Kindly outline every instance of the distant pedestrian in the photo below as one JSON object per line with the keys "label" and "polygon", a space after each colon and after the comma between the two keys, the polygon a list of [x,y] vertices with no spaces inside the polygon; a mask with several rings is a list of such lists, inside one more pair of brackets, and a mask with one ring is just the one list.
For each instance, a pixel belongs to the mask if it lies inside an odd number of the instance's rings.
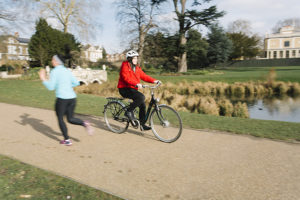
{"label": "distant pedestrian", "polygon": [[52,58],[52,64],[54,68],[50,73],[50,79],[47,81],[45,69],[40,69],[39,74],[40,78],[47,89],[51,90],[55,90],[56,94],[56,100],[55,109],[58,120],[59,126],[65,139],[60,142],[61,143],[69,146],[73,144],[72,143],[68,135],[68,131],[65,123],[63,117],[66,115],[68,122],[72,124],[84,126],[89,134],[91,135],[93,131],[91,126],[89,122],[73,117],[74,111],[76,104],[76,94],[72,88],[79,85],[79,83],[69,70],[64,66],[63,57],[59,55],[54,55]]}

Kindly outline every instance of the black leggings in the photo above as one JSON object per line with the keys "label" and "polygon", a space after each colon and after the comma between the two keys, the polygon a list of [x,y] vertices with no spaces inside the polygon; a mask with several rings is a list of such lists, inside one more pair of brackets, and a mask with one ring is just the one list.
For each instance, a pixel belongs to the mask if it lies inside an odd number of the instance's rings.
{"label": "black leggings", "polygon": [[139,119],[142,125],[143,123],[144,125],[145,121],[146,106],[145,103],[145,96],[140,92],[132,88],[119,88],[119,93],[120,93],[122,97],[132,99],[133,101],[130,105],[128,109],[128,111],[132,112],[136,107],[139,107]]}
{"label": "black leggings", "polygon": [[55,109],[58,120],[59,126],[61,130],[65,140],[69,139],[68,132],[66,125],[63,119],[64,115],[68,116],[67,117],[67,121],[72,124],[85,126],[84,125],[84,123],[81,119],[75,118],[73,117],[74,111],[76,104],[76,99],[63,99],[57,98],[56,100]]}

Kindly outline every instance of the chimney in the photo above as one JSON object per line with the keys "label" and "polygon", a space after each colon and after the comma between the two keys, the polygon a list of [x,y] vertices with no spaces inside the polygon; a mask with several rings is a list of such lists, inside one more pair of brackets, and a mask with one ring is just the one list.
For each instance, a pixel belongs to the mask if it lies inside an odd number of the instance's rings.
{"label": "chimney", "polygon": [[14,36],[17,38],[19,38],[19,33],[17,32],[15,32]]}

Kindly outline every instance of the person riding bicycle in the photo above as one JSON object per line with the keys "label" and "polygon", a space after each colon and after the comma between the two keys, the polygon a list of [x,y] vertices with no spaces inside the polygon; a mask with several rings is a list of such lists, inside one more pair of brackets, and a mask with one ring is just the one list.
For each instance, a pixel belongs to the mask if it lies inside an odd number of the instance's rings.
{"label": "person riding bicycle", "polygon": [[132,99],[133,101],[125,113],[125,117],[126,116],[132,121],[134,120],[134,116],[133,112],[136,107],[139,107],[139,118],[142,130],[148,130],[152,129],[149,126],[145,125],[146,121],[145,119],[146,111],[145,97],[142,93],[137,90],[142,88],[142,83],[141,85],[140,80],[151,83],[159,83],[160,81],[153,78],[144,73],[141,68],[138,64],[138,58],[139,54],[133,50],[131,50],[126,53],[126,58],[127,60],[122,63],[119,78],[118,86],[119,92],[122,97]]}

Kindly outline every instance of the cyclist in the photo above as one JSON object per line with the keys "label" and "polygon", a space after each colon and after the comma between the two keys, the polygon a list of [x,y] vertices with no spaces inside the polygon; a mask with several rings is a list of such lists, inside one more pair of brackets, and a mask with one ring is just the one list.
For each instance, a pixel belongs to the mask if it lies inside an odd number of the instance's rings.
{"label": "cyclist", "polygon": [[131,50],[126,53],[126,58],[127,60],[122,63],[119,78],[118,86],[119,92],[122,97],[131,99],[133,100],[125,114],[131,121],[134,120],[134,116],[133,112],[136,107],[139,107],[139,117],[141,125],[141,130],[150,130],[151,128],[145,124],[146,122],[145,118],[146,112],[145,97],[142,93],[137,90],[143,87],[140,81],[141,79],[146,82],[153,83],[159,83],[160,81],[153,78],[145,74],[142,70],[138,64],[138,58],[139,54],[133,50]]}
{"label": "cyclist", "polygon": [[50,81],[46,77],[46,73],[45,69],[40,70],[39,74],[40,78],[43,82],[44,85],[47,89],[56,91],[56,100],[55,109],[60,129],[65,139],[59,143],[69,146],[73,144],[69,138],[67,127],[63,119],[66,114],[68,122],[72,124],[84,126],[89,134],[92,134],[93,130],[89,122],[87,121],[83,121],[80,119],[73,116],[76,103],[76,95],[72,87],[78,86],[79,83],[69,70],[64,66],[63,57],[60,55],[54,55],[52,58],[52,64],[54,67],[50,74]]}

